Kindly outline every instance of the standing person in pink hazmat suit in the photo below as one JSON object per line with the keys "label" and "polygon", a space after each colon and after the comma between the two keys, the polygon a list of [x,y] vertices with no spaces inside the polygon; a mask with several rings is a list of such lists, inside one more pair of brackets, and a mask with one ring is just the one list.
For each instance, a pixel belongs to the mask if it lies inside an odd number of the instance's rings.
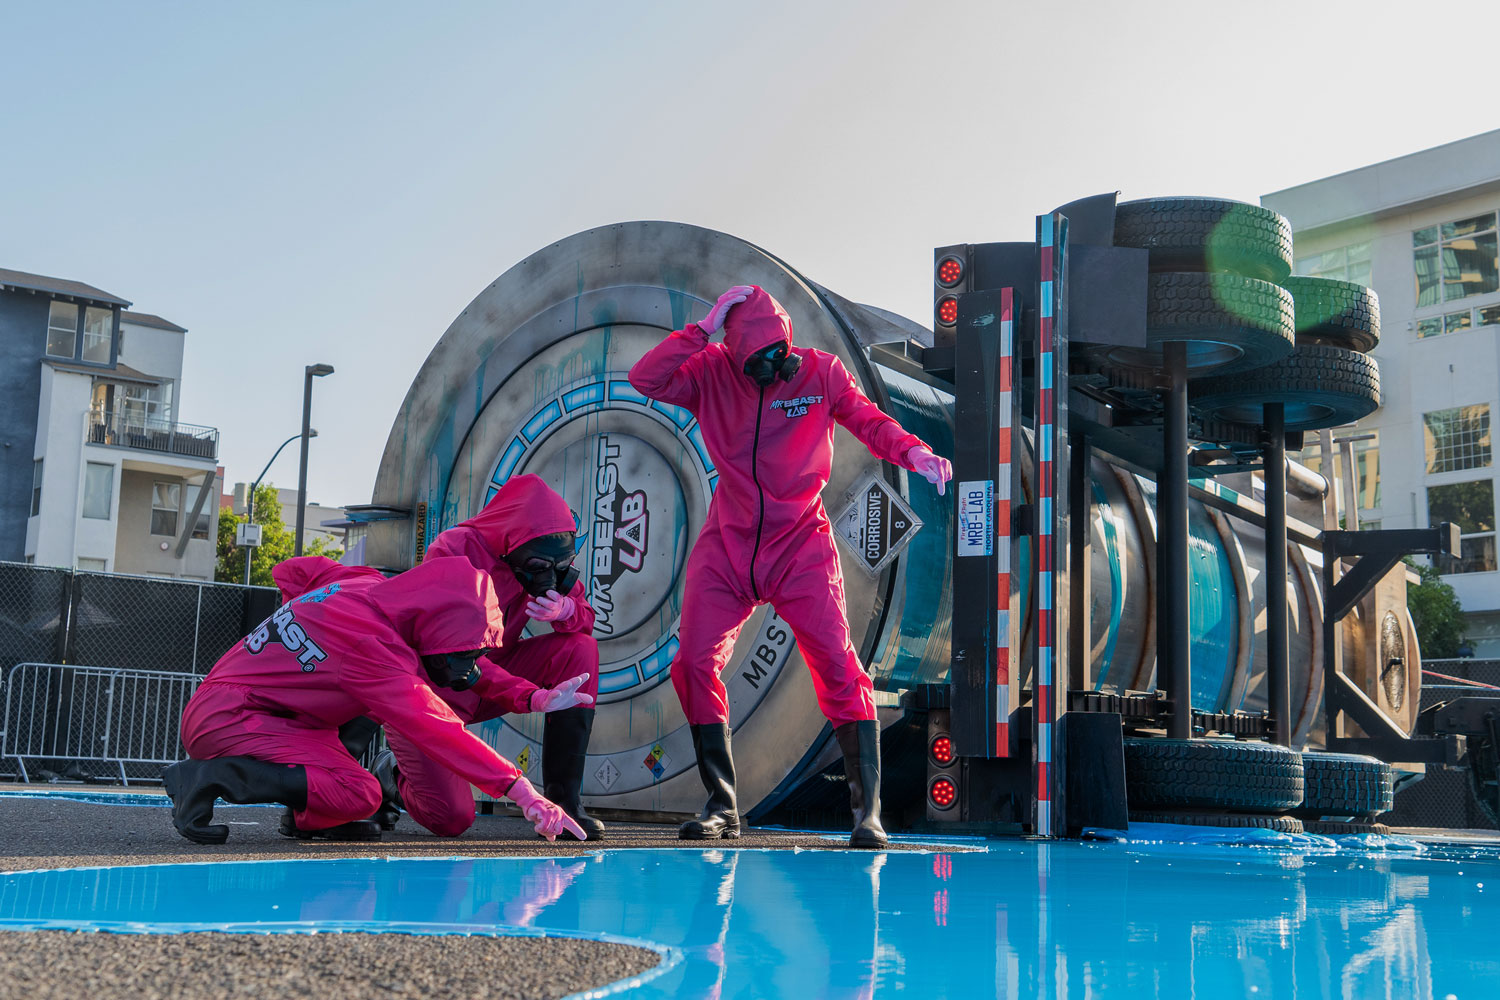
{"label": "standing person in pink hazmat suit", "polygon": [[339,741],[339,727],[364,714],[441,760],[448,769],[494,796],[510,798],[548,840],[565,831],[583,834],[563,810],[540,795],[514,765],[470,733],[434,691],[434,686],[470,686],[477,677],[475,658],[500,643],[504,624],[489,580],[461,559],[438,559],[386,581],[332,582],[283,606],[217,662],[184,709],[181,736],[190,757],[162,771],[178,832],[197,843],[224,843],[229,828],[209,823],[217,796],[234,803],[283,803],[292,808],[296,830],[341,839],[379,839],[379,826],[368,818],[382,801],[379,781],[360,766]]}
{"label": "standing person in pink hazmat suit", "polygon": [[[545,712],[541,764],[544,794],[563,808],[591,840],[603,840],[604,825],[585,811],[580,795],[598,688],[599,648],[592,634],[596,617],[574,563],[576,520],[566,501],[539,476],[527,474],[510,478],[477,515],[437,535],[425,558],[461,557],[488,575],[506,622],[502,641],[478,663],[484,678],[472,691],[444,694],[452,709],[467,724],[514,713]],[[402,805],[421,823],[439,835],[457,835],[474,822],[473,795],[435,761],[397,735],[390,739],[392,752],[378,756],[373,769],[387,789],[398,787]],[[549,623],[552,631],[527,637],[522,634],[529,621]]]}
{"label": "standing person in pink hazmat suit", "polygon": [[[792,321],[778,302],[760,287],[741,285],[724,292],[706,318],[672,333],[631,368],[629,382],[646,396],[693,411],[720,477],[707,517],[687,564],[678,652],[670,670],[672,681],[691,727],[699,772],[710,798],[701,816],[680,828],[681,839],[737,838],[739,831],[726,690],[720,678],[739,630],[757,605],[770,602],[791,627],[811,673],[816,695],[843,752],[854,818],[850,847],[884,847],[888,841],[880,821],[880,758],[872,685],[851,644],[840,564],[820,494],[830,478],[835,424],[845,426],[878,457],[920,474],[943,491],[952,467],[864,396],[838,358],[821,350],[792,347]],[[709,343],[721,325],[725,333],[723,343]]]}

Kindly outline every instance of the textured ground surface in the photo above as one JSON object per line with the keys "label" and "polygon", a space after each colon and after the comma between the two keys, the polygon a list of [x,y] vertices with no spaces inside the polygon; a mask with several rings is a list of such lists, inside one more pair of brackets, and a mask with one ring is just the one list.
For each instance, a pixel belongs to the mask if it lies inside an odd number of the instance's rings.
{"label": "textured ground surface", "polygon": [[[655,952],[628,946],[554,938],[425,937],[405,935],[123,935],[50,932],[5,932],[0,937],[0,999],[214,998],[247,996],[260,1000],[315,997],[330,1000],[559,997],[642,973],[659,963]],[[230,842],[220,846],[196,846],[175,833],[167,807],[117,806],[56,799],[0,797],[0,872],[47,868],[303,858],[576,855],[601,847],[706,847],[677,841],[675,826],[610,823],[605,844],[549,843],[536,837],[527,823],[510,817],[480,816],[471,830],[457,839],[434,837],[403,815],[397,829],[376,844],[290,841],[276,832],[280,809],[261,807],[220,808],[214,819],[231,824]],[[842,841],[773,832],[751,832],[736,846],[824,848],[843,846]]]}

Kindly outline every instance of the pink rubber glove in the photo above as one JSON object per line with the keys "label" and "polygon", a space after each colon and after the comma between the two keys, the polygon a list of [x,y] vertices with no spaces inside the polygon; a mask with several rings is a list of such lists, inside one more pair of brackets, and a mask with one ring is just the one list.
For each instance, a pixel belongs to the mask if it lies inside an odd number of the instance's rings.
{"label": "pink rubber glove", "polygon": [[907,453],[907,461],[911,469],[922,476],[937,488],[938,495],[945,495],[945,484],[952,479],[952,467],[949,461],[938,456],[924,446],[911,447]]}
{"label": "pink rubber glove", "polygon": [[530,702],[531,711],[544,713],[563,710],[577,706],[589,707],[594,705],[594,697],[586,693],[579,693],[578,690],[590,675],[585,673],[564,682],[554,689],[539,689],[532,694]]}
{"label": "pink rubber glove", "polygon": [[746,300],[754,290],[752,286],[738,285],[730,288],[720,296],[706,317],[697,324],[710,338],[722,327],[726,316],[731,307]]}
{"label": "pink rubber glove", "polygon": [[558,806],[543,796],[523,777],[518,777],[505,795],[518,805],[526,819],[532,823],[537,833],[552,842],[564,830],[571,833],[580,841],[586,840],[586,835],[582,828]]}
{"label": "pink rubber glove", "polygon": [[576,604],[571,597],[559,594],[556,590],[549,590],[546,596],[532,598],[527,604],[525,610],[533,620],[549,622],[570,619],[576,611]]}

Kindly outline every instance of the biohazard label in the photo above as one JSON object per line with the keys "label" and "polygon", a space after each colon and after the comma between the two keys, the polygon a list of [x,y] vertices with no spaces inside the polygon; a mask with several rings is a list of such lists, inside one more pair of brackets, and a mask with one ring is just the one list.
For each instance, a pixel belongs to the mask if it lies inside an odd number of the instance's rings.
{"label": "biohazard label", "polygon": [[902,498],[881,478],[872,474],[865,479],[853,493],[854,501],[839,514],[833,523],[834,531],[857,557],[858,564],[870,574],[879,573],[910,541],[922,524]]}
{"label": "biohazard label", "polygon": [[594,773],[595,777],[606,791],[610,789],[620,776],[619,770],[607,757]]}

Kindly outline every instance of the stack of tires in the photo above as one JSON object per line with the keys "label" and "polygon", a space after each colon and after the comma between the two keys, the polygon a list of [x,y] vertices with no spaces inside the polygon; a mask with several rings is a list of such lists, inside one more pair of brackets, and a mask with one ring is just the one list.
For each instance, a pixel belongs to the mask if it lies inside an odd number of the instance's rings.
{"label": "stack of tires", "polygon": [[[1380,406],[1379,371],[1369,353],[1379,341],[1379,310],[1374,292],[1360,285],[1332,279],[1292,276],[1292,232],[1287,219],[1259,206],[1219,199],[1176,197],[1123,202],[1115,210],[1115,245],[1149,251],[1146,347],[1089,347],[1083,361],[1096,371],[1160,372],[1166,345],[1179,342],[1184,347],[1190,404],[1201,421],[1255,428],[1264,424],[1264,406],[1281,403],[1287,432],[1323,429],[1358,420]],[[1126,739],[1126,781],[1132,821],[1263,828],[1286,832],[1380,832],[1372,818],[1391,807],[1391,768],[1372,758],[1298,752],[1276,745],[1228,740],[1157,739]]]}
{"label": "stack of tires", "polygon": [[1301,753],[1273,744],[1217,739],[1132,738],[1125,741],[1126,781],[1130,821],[1242,828],[1262,828],[1284,833],[1357,834],[1390,832],[1374,818],[1393,807],[1393,771],[1388,764],[1367,756],[1309,751]]}
{"label": "stack of tires", "polygon": [[1263,406],[1283,403],[1286,431],[1308,431],[1341,425],[1368,415],[1380,406],[1379,367],[1368,354],[1379,340],[1379,310],[1375,293],[1362,285],[1334,279],[1291,276],[1292,236],[1289,221],[1273,211],[1245,203],[1209,198],[1160,198],[1120,203],[1115,214],[1115,245],[1150,251],[1146,349],[1108,348],[1094,355],[1109,365],[1136,369],[1160,367],[1163,346],[1173,341],[1185,344],[1190,403],[1202,419],[1256,427],[1263,423]]}

